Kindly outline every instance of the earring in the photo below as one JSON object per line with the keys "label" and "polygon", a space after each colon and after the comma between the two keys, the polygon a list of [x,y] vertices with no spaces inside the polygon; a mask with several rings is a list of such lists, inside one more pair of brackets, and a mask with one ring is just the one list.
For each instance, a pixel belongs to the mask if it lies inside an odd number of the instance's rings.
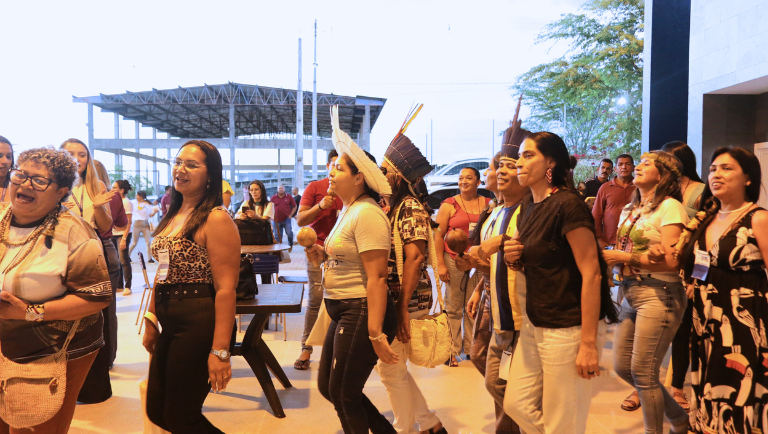
{"label": "earring", "polygon": [[552,168],[548,168],[545,174],[545,176],[547,183],[551,184],[552,183],[552,179],[553,173]]}

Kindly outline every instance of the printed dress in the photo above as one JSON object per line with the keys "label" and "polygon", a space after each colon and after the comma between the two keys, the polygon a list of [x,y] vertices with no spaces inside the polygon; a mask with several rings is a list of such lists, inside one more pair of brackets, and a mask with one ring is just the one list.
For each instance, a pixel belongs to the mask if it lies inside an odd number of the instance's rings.
{"label": "printed dress", "polygon": [[[763,259],[752,230],[752,217],[759,208],[750,212],[729,230],[710,250],[710,265],[706,281],[695,280],[696,290],[694,296],[692,348],[692,378],[694,399],[691,403],[691,425],[695,433],[768,433],[768,368],[768,343],[764,326],[768,321],[768,284]],[[706,248],[706,235],[704,230],[694,246]]]}

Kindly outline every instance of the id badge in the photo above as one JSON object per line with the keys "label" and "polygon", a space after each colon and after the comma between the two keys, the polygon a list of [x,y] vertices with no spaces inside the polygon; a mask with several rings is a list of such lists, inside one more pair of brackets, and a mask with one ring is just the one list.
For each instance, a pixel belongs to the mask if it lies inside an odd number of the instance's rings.
{"label": "id badge", "polygon": [[167,277],[169,266],[169,250],[165,249],[161,250],[158,250],[158,254],[159,264],[157,274],[159,280],[165,280]]}
{"label": "id badge", "polygon": [[507,381],[508,375],[511,367],[512,355],[513,353],[509,350],[504,350],[501,356],[498,375],[499,379]]}
{"label": "id badge", "polygon": [[698,249],[695,252],[695,260],[693,270],[691,277],[700,280],[706,280],[708,273],[710,262],[710,257],[709,253]]}
{"label": "id badge", "polygon": [[471,234],[474,230],[477,224],[478,223],[474,223],[470,222],[469,225],[468,230],[469,228],[469,234]]}

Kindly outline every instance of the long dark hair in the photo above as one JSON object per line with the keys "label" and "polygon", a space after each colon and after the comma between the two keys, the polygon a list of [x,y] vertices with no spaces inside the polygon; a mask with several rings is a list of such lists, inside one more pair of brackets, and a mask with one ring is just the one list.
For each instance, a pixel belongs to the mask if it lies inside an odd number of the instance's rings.
{"label": "long dark hair", "polygon": [[704,182],[699,175],[697,171],[697,164],[696,157],[693,151],[685,142],[679,141],[672,141],[664,145],[660,150],[670,154],[677,158],[682,164],[682,175],[687,177],[693,181],[702,183]]}
{"label": "long dark hair", "polygon": [[569,173],[571,162],[569,153],[565,144],[561,137],[552,132],[542,131],[533,133],[525,139],[535,141],[538,151],[545,156],[554,160],[555,166],[552,170],[552,184],[557,187],[573,189],[573,182],[569,180]]}
{"label": "long dark hair", "polygon": [[[381,195],[375,191],[365,182],[364,187],[364,193],[371,197],[377,203],[381,201]],[[350,168],[352,174],[356,175],[360,173],[358,168],[346,154],[344,154],[339,158],[344,158],[346,162]],[[364,151],[370,160],[376,163],[376,158],[368,152]]]}
{"label": "long dark hair", "polygon": [[[761,184],[761,170],[760,163],[756,156],[751,152],[742,148],[728,146],[716,149],[712,155],[710,165],[721,155],[727,154],[737,161],[742,170],[751,182],[745,189],[745,200],[755,203],[759,200]],[[705,215],[695,231],[691,234],[691,238],[683,250],[681,263],[684,274],[689,279],[693,270],[695,254],[694,249],[695,241],[698,240],[717,214],[721,206],[719,200],[713,196],[707,181],[704,192],[702,193],[700,211],[704,211]]]}
{"label": "long dark hair", "polygon": [[[259,180],[254,180],[250,182],[248,187],[249,191],[249,195],[248,204],[252,210],[255,210],[255,205],[258,205],[264,207],[268,205],[269,201],[264,184]],[[250,194],[250,186],[255,184],[259,186],[261,190],[261,198],[259,202],[255,202],[253,198]]]}
{"label": "long dark hair", "polygon": [[132,187],[128,180],[120,180],[115,181],[119,189],[123,190],[125,195],[127,195],[132,189]]}
{"label": "long dark hair", "polygon": [[[644,154],[641,158],[653,157],[652,160],[660,175],[660,180],[657,184],[654,190],[654,197],[648,210],[649,213],[657,209],[660,204],[669,197],[682,202],[682,195],[679,182],[679,177],[682,172],[682,165],[680,161],[671,154],[663,151],[652,151]],[[631,197],[628,205],[631,210],[641,206],[643,199],[639,188],[636,188]]]}
{"label": "long dark hair", "polygon": [[[223,204],[222,195],[222,163],[220,153],[214,145],[202,140],[190,140],[183,144],[179,152],[186,146],[197,146],[205,155],[205,162],[207,169],[209,181],[204,195],[201,201],[191,213],[181,230],[180,237],[192,240],[195,234],[206,222],[211,210]],[[171,188],[171,202],[169,208],[153,234],[155,236],[163,231],[170,223],[177,214],[183,202],[183,195],[174,188]]]}
{"label": "long dark hair", "polygon": [[[494,202],[494,198],[483,209],[480,214],[474,229],[469,235],[469,239],[470,245],[479,245],[482,241],[481,237],[482,228],[485,222],[489,217],[492,212],[491,206]],[[491,161],[491,164],[496,172],[500,166],[501,152],[498,152]],[[501,204],[497,204],[497,206],[501,206]]]}
{"label": "long dark hair", "polygon": [[6,138],[2,136],[0,136],[0,143],[4,143],[8,145],[11,149],[11,163],[8,174],[6,176],[5,183],[4,181],[3,187],[7,187],[9,183],[10,177],[10,170],[14,168],[15,162],[14,152],[12,143]]}

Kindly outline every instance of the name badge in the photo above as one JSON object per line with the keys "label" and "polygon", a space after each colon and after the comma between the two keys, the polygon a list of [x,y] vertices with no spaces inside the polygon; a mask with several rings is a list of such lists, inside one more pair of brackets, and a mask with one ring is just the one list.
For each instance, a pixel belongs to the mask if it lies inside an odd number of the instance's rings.
{"label": "name badge", "polygon": [[169,253],[168,249],[158,250],[158,254],[159,264],[157,274],[159,280],[165,280],[167,277],[169,266]]}
{"label": "name badge", "polygon": [[468,230],[469,228],[469,234],[471,234],[474,230],[477,224],[478,223],[474,223],[470,222],[469,225]]}
{"label": "name badge", "polygon": [[710,257],[709,253],[698,249],[695,252],[695,260],[692,274],[691,276],[696,279],[701,280],[706,280],[708,273],[710,262]]}
{"label": "name badge", "polygon": [[508,350],[503,351],[500,361],[498,377],[502,380],[507,380],[509,372],[511,367],[512,357],[512,351],[508,349]]}

